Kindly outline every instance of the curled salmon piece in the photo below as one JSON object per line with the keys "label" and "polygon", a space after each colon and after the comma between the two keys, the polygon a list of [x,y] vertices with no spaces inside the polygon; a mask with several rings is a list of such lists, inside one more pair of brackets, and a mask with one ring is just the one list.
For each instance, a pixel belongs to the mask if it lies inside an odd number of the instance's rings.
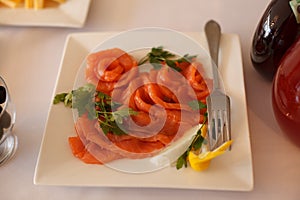
{"label": "curled salmon piece", "polygon": [[[152,76],[155,80],[156,83],[159,88],[160,95],[162,98],[156,100],[155,102],[163,100],[165,105],[163,105],[167,108],[173,109],[190,110],[190,107],[187,106],[190,101],[197,100],[197,97],[194,90],[191,86],[190,82],[183,75],[183,74],[171,69],[168,67],[163,67],[157,73],[156,77]],[[149,88],[149,90],[155,92],[154,88]],[[158,95],[153,95],[156,96]]]}
{"label": "curled salmon piece", "polygon": [[140,77],[137,66],[131,69],[131,70],[124,74],[123,75],[119,81],[115,84],[110,96],[112,97],[113,101],[118,102],[125,105],[128,105],[131,97],[134,92],[135,92],[136,88],[138,88],[140,84]]}
{"label": "curled salmon piece", "polygon": [[197,96],[198,100],[204,100],[209,94],[210,89],[208,88],[211,88],[212,81],[210,79],[206,79],[201,75],[204,74],[205,74],[202,64],[198,62],[194,62],[184,69],[183,74],[189,82],[194,90]]}
{"label": "curled salmon piece", "polygon": [[87,58],[87,66],[85,71],[85,75],[87,82],[91,83],[97,86],[97,90],[103,92],[107,94],[111,93],[115,85],[122,77],[122,75],[129,71],[133,68],[137,66],[137,61],[131,56],[122,50],[117,48],[110,49],[101,51],[90,54]]}
{"label": "curled salmon piece", "polygon": [[134,107],[139,110],[149,113],[151,107],[154,103],[150,97],[148,92],[145,87],[140,87],[142,88],[138,88],[134,94],[133,101],[134,99],[134,103],[131,102],[131,106]]}
{"label": "curled salmon piece", "polygon": [[171,95],[169,96],[165,96],[161,91],[161,87],[156,84],[148,84],[144,87],[146,87],[146,91],[147,91],[152,101],[157,104],[162,106],[163,107],[167,109],[171,109],[180,110],[182,109],[184,105],[179,104],[181,103],[175,102],[177,103],[169,102],[169,99],[171,99],[172,94],[170,91]]}
{"label": "curled salmon piece", "polygon": [[[180,134],[198,123],[200,119],[199,112],[194,110],[187,104],[192,100],[197,100],[196,95],[192,96],[187,94],[194,91],[192,87],[183,75],[167,67],[163,67],[159,70],[155,69],[145,72],[140,73],[138,77],[130,82],[124,91],[119,90],[118,97],[125,97],[122,103],[138,112],[138,114],[131,116],[130,120],[125,120],[122,125],[125,127],[128,133],[140,138],[150,138],[155,134],[171,135],[175,138],[176,134]],[[113,98],[116,92],[117,91],[113,90]]]}

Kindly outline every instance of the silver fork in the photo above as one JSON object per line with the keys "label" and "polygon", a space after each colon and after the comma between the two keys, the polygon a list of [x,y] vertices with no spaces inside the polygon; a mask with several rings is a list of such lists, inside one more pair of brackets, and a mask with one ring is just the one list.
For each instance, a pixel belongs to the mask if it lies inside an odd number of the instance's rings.
{"label": "silver fork", "polygon": [[217,65],[218,67],[218,60],[219,46],[221,34],[221,30],[220,25],[216,22],[211,20],[206,23],[205,28],[205,32],[208,43],[210,53],[212,60],[213,84],[213,88],[210,95],[207,98],[208,122],[208,140],[209,148],[211,151],[215,149],[225,142],[231,139],[230,103],[230,99],[223,91],[221,87],[218,70]]}

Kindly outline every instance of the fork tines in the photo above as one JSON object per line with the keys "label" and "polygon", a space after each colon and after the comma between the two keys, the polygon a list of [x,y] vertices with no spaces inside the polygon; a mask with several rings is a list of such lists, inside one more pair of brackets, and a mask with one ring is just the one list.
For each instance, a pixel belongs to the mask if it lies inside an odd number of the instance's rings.
{"label": "fork tines", "polygon": [[230,125],[230,98],[221,91],[219,90],[215,90],[208,96],[207,100],[208,116],[208,139],[209,147],[211,151],[217,148],[225,142],[231,140]]}

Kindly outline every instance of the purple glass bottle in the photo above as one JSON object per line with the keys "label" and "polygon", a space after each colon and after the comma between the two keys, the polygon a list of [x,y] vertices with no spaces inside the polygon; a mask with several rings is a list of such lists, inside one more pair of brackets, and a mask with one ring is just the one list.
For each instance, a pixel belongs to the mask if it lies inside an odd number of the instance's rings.
{"label": "purple glass bottle", "polygon": [[250,54],[252,63],[255,69],[264,77],[268,80],[272,80],[275,74],[278,67],[280,61],[282,57],[290,46],[294,43],[300,32],[300,26],[297,22],[296,18],[290,5],[290,0],[272,0],[265,11],[257,27],[253,37],[252,45]]}

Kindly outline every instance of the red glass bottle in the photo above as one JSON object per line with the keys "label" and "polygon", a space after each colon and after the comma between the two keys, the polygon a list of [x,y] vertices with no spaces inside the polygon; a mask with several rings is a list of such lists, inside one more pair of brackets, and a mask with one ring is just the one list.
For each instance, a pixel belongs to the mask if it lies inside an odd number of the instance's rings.
{"label": "red glass bottle", "polygon": [[300,39],[298,39],[294,45],[288,50],[282,59],[279,66],[273,81],[272,101],[273,105],[274,114],[277,121],[279,125],[282,130],[291,140],[295,144],[300,147]]}

